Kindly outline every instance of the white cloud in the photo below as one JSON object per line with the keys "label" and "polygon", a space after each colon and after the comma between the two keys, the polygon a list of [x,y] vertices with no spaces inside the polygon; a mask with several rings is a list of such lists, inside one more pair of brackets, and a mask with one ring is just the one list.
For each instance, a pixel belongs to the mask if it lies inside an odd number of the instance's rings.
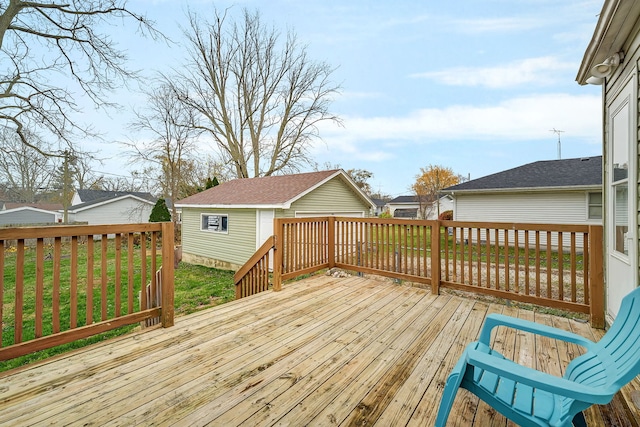
{"label": "white cloud", "polygon": [[509,99],[495,105],[455,105],[442,108],[421,109],[402,117],[343,117],[344,127],[327,124],[322,125],[320,132],[328,150],[334,154],[352,155],[356,153],[367,153],[371,160],[382,160],[394,157],[400,145],[407,143],[440,143],[450,141],[501,141],[510,142],[544,140],[550,138],[550,129],[554,128],[564,130],[563,138],[581,138],[588,142],[597,141],[601,134],[601,97],[596,95],[585,95],[579,96],[561,93],[534,95]]}
{"label": "white cloud", "polygon": [[459,67],[438,71],[413,74],[409,77],[432,79],[442,84],[454,86],[482,86],[492,88],[507,88],[527,84],[534,84],[542,86],[548,85],[555,81],[560,79],[561,72],[575,69],[575,64],[571,62],[564,62],[554,56],[544,56],[546,57],[531,58],[490,67]]}
{"label": "white cloud", "polygon": [[519,32],[540,27],[545,25],[545,21],[540,19],[520,17],[508,17],[504,18],[469,19],[453,20],[452,24],[456,27],[459,32],[470,33],[503,32]]}

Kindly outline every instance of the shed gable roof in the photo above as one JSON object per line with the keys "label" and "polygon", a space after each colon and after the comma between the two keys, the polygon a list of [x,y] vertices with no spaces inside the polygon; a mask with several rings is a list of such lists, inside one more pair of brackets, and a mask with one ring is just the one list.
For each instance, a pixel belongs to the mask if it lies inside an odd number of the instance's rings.
{"label": "shed gable roof", "polygon": [[63,205],[60,203],[30,203],[8,202],[4,202],[4,209],[8,210],[13,209],[28,207],[34,208],[43,211],[58,211],[64,209]]}
{"label": "shed gable roof", "polygon": [[573,187],[600,187],[602,183],[602,155],[592,157],[532,162],[528,164],[449,187],[442,192],[495,190],[556,188]]}
{"label": "shed gable roof", "polygon": [[373,206],[373,202],[353,184],[343,170],[333,170],[286,175],[237,179],[226,182],[176,202],[176,206],[213,206],[244,207],[259,206],[286,207],[296,200],[333,178],[340,176],[369,204]]}
{"label": "shed gable roof", "polygon": [[101,206],[117,202],[126,199],[131,199],[139,202],[145,204],[153,205],[155,202],[146,198],[141,197],[133,193],[128,193],[113,197],[107,197],[99,198],[86,202],[69,207],[69,212],[76,213],[89,209],[97,208]]}

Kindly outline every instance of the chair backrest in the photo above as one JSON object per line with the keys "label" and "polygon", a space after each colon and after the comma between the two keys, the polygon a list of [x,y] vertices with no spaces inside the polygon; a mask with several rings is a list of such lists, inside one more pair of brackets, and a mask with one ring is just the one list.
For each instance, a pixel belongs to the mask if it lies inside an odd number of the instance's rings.
{"label": "chair backrest", "polygon": [[612,395],[640,373],[640,288],[637,288],[624,297],[618,314],[610,328],[592,350],[575,359],[569,364],[565,377],[577,382],[602,387],[608,388]]}

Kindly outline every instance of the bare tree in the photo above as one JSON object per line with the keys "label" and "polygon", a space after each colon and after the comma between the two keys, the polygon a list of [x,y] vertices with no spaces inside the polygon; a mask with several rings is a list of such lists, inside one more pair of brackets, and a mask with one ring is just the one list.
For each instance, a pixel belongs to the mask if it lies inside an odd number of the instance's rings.
{"label": "bare tree", "polygon": [[288,32],[283,42],[277,31],[262,24],[258,12],[252,13],[244,9],[241,23],[229,22],[226,14],[217,12],[212,22],[202,21],[192,13],[189,17],[189,27],[185,32],[188,42],[188,58],[186,64],[176,71],[178,77],[168,78],[183,103],[198,113],[196,127],[206,132],[215,141],[224,162],[232,166],[235,177],[268,176],[282,171],[295,170],[309,161],[308,149],[313,140],[319,136],[318,123],[327,120],[339,122],[339,118],[328,111],[331,98],[340,88],[329,80],[333,70],[327,63],[312,61],[307,54],[306,47],[298,43],[294,33]]}
{"label": "bare tree", "polygon": [[41,151],[49,151],[48,146],[36,135],[30,132],[25,132],[25,136],[28,140],[30,145],[39,148],[36,152],[22,143],[20,139],[13,133],[5,129],[0,134],[0,181],[4,182],[8,194],[13,201],[28,202],[35,202],[38,194],[44,192],[50,186],[57,159],[41,154]]}
{"label": "bare tree", "polygon": [[172,218],[178,220],[174,201],[185,196],[184,189],[189,187],[193,175],[192,170],[197,159],[198,152],[195,140],[201,131],[193,126],[195,111],[178,102],[172,88],[164,83],[156,87],[151,87],[146,90],[147,104],[144,110],[135,112],[135,119],[130,125],[134,131],[145,132],[151,135],[151,139],[124,142],[129,149],[130,162],[146,164],[145,172],[153,181],[158,183],[162,189],[162,195],[172,200]]}
{"label": "bare tree", "polygon": [[125,67],[126,55],[116,48],[109,35],[99,32],[103,24],[128,18],[137,23],[139,30],[156,38],[159,34],[144,16],[134,13],[126,7],[126,0],[71,0],[64,2],[39,2],[19,0],[0,1],[0,65],[0,126],[15,133],[24,145],[44,154],[40,147],[30,142],[27,130],[38,129],[47,140],[64,142],[70,146],[75,135],[87,136],[93,134],[92,129],[74,120],[72,113],[80,109],[70,88],[77,87],[98,106],[106,106],[112,104],[106,94],[123,85],[134,74]]}

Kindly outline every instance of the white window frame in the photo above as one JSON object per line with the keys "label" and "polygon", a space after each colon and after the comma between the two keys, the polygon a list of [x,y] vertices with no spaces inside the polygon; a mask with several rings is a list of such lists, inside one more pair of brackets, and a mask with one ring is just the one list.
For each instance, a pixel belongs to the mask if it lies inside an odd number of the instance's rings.
{"label": "white window frame", "polygon": [[[224,213],[201,213],[200,228],[201,231],[220,234],[228,234],[229,224],[229,218],[228,214]],[[223,230],[218,230],[210,228],[205,228],[204,225],[205,217],[213,217],[215,216],[219,217],[220,221],[219,227],[226,223],[226,228]],[[221,220],[226,217],[226,220]],[[209,222],[207,219],[207,223]]]}
{"label": "white window frame", "polygon": [[[603,220],[604,205],[603,204],[603,192],[599,191],[590,191],[586,193],[587,216],[586,214],[586,216],[588,220]],[[592,205],[590,195],[593,194],[600,194],[601,198],[600,203],[600,205],[593,204]],[[597,206],[601,207],[600,208],[600,217],[593,217],[591,214],[591,207],[595,207]]]}

